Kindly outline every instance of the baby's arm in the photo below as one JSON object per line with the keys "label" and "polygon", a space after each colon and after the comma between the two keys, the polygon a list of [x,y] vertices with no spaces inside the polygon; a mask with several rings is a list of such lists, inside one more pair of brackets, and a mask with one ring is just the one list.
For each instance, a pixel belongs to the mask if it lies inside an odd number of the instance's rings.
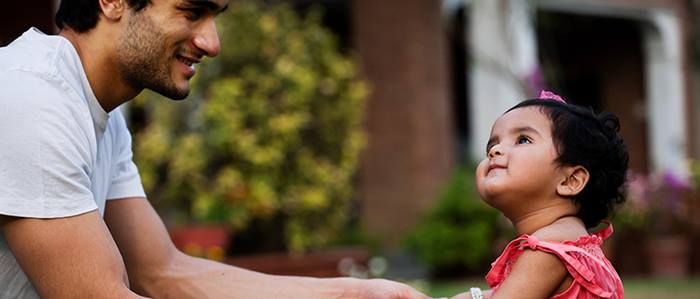
{"label": "baby's arm", "polygon": [[[514,298],[530,298],[534,299],[547,298],[551,297],[562,285],[563,280],[567,277],[568,273],[564,265],[555,255],[541,251],[526,250],[517,260],[510,274],[504,281],[499,288],[497,293],[493,294],[491,290],[487,290],[483,291],[483,299]],[[449,299],[474,299],[469,292],[464,292]]]}
{"label": "baby's arm", "polygon": [[568,274],[567,270],[564,264],[553,254],[542,251],[525,250],[515,263],[511,272],[501,285],[498,290],[491,298],[497,299],[504,298],[540,299],[551,297],[560,287]]}

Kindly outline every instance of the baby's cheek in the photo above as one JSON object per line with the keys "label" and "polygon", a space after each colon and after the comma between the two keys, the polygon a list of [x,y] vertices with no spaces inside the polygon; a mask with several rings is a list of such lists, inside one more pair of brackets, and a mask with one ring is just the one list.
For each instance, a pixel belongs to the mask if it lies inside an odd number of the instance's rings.
{"label": "baby's cheek", "polygon": [[477,167],[475,171],[475,178],[480,179],[478,178],[483,178],[487,175],[487,171],[489,166],[489,162],[491,162],[487,159],[483,159],[477,166]]}
{"label": "baby's cheek", "polygon": [[488,166],[488,160],[483,160],[485,161],[480,162],[475,171],[475,181],[477,189],[478,192],[483,196],[484,189],[483,186],[483,182],[485,178],[485,173]]}
{"label": "baby's cheek", "polygon": [[488,159],[483,159],[477,166],[477,167],[475,171],[475,177],[478,178],[484,176],[485,174],[486,167],[488,166]]}

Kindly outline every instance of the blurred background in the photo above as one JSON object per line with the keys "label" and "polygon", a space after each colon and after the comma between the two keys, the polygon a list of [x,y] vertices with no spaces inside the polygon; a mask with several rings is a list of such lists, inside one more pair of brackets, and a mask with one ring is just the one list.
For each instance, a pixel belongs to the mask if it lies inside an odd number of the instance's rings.
{"label": "blurred background", "polygon": [[[700,162],[700,120],[696,116],[700,109],[700,0],[347,0],[232,0],[229,9],[218,19],[223,54],[199,65],[188,101],[173,102],[147,91],[121,109],[128,117],[134,140],[134,154],[149,198],[167,224],[177,245],[188,253],[270,273],[321,276],[386,277],[406,281],[434,296],[448,296],[482,282],[491,262],[514,235],[507,220],[482,203],[474,191],[474,162],[482,159],[491,124],[501,113],[521,100],[536,97],[541,88],[555,91],[573,103],[613,112],[621,118],[622,133],[630,150],[629,197],[612,219],[616,233],[606,244],[606,253],[623,277],[629,298],[700,298]],[[31,26],[56,34],[52,16],[60,0],[27,0],[5,2],[0,13],[0,45],[6,45]]]}

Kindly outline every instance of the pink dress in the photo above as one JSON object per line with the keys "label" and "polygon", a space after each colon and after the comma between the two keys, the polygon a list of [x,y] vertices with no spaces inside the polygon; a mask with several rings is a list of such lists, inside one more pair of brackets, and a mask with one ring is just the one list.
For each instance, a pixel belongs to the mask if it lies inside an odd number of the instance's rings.
{"label": "pink dress", "polygon": [[583,236],[575,241],[553,242],[539,240],[535,237],[528,235],[523,235],[509,243],[499,258],[492,263],[492,267],[486,277],[488,283],[494,292],[497,292],[499,287],[510,273],[515,262],[525,249],[539,250],[555,254],[565,265],[569,273],[573,278],[573,283],[567,290],[550,298],[553,299],[562,299],[575,298],[579,299],[606,298],[624,299],[622,282],[616,271],[604,255],[600,246],[613,232],[611,223],[608,227],[594,234]]}

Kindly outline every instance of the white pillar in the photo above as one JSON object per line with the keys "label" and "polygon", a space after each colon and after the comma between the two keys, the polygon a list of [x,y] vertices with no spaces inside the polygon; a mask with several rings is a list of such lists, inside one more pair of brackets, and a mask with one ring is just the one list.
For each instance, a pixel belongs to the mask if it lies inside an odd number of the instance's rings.
{"label": "white pillar", "polygon": [[475,0],[471,2],[470,17],[470,37],[471,55],[470,98],[471,112],[470,119],[472,131],[471,137],[470,152],[471,157],[479,159],[485,156],[485,147],[489,136],[492,123],[507,109],[524,99],[535,97],[528,89],[526,82],[527,77],[538,68],[536,43],[529,1],[515,0]]}
{"label": "white pillar", "polygon": [[649,13],[649,20],[652,26],[647,28],[645,32],[646,79],[647,107],[647,113],[649,117],[650,160],[653,172],[670,171],[680,174],[688,173],[687,156],[687,140],[685,108],[685,86],[682,63],[682,35],[679,17],[672,11],[664,9],[655,9]]}

